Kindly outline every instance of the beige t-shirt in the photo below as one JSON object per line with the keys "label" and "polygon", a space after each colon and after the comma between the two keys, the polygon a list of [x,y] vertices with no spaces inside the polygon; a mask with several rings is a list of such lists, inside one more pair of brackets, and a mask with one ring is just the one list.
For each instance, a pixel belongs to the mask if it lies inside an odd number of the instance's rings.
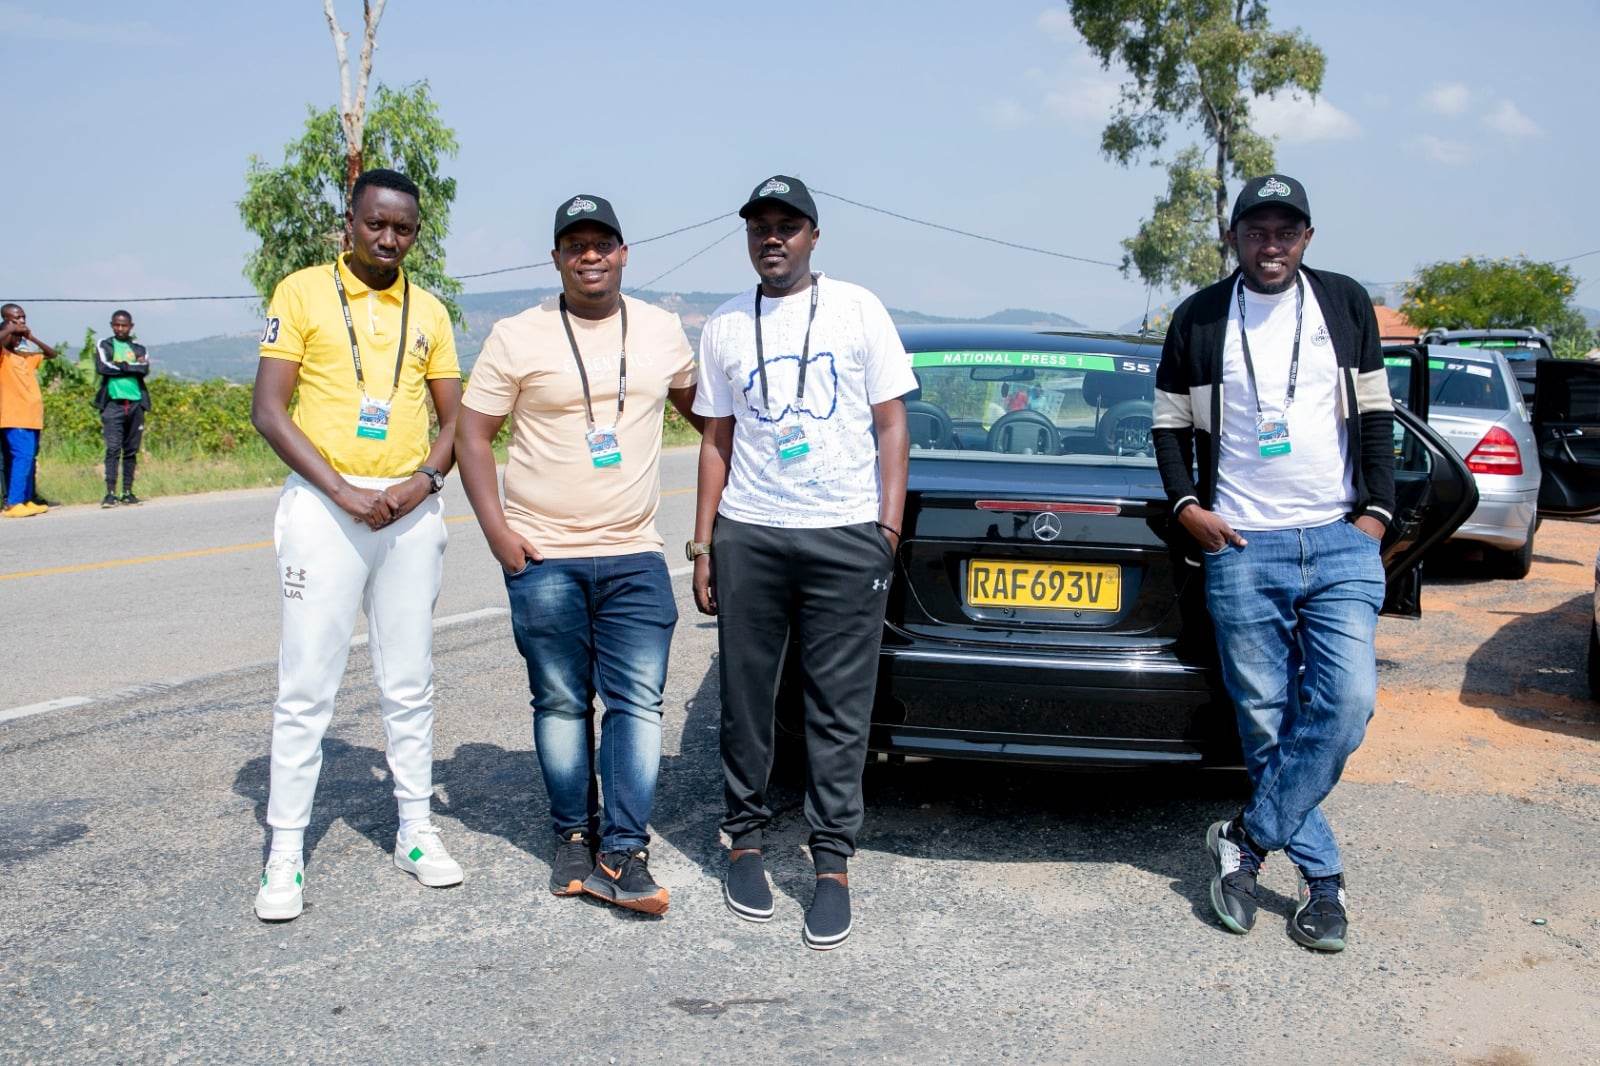
{"label": "beige t-shirt", "polygon": [[535,307],[496,323],[471,371],[463,403],[475,411],[492,416],[512,416],[512,436],[505,473],[505,511],[510,527],[552,558],[607,556],[662,550],[663,543],[654,523],[660,496],[659,469],[664,409],[668,390],[695,385],[695,359],[677,315],[627,296],[627,389],[622,417],[617,416],[621,315],[598,321],[569,316],[588,377],[596,426],[616,426],[621,462],[596,468],[586,438],[588,426],[580,377],[554,296]]}

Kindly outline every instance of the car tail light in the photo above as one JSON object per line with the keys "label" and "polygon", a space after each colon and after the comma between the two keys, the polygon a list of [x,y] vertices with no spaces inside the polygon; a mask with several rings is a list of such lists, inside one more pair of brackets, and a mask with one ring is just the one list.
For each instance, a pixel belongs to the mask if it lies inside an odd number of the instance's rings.
{"label": "car tail light", "polygon": [[1496,426],[1491,428],[1466,457],[1466,462],[1471,472],[1504,475],[1519,475],[1523,473],[1523,466],[1518,446],[1514,438],[1502,427]]}

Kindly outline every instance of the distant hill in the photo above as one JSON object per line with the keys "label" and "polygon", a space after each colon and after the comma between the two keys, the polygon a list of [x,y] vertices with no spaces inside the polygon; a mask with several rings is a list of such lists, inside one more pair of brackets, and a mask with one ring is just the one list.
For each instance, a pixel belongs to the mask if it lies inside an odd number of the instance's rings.
{"label": "distant hill", "polygon": [[[152,350],[159,372],[195,381],[219,377],[235,381],[252,381],[258,356],[259,334],[252,332],[208,337],[162,345]],[[539,288],[467,294],[459,298],[466,325],[457,331],[458,353],[464,368],[469,370],[495,321],[516,314],[558,292],[555,288]],[[971,323],[1018,326],[1045,329],[1082,328],[1082,324],[1065,315],[1028,309],[1007,309],[979,318],[946,317],[889,307],[891,318],[899,325]],[[696,346],[706,318],[734,294],[697,292],[669,293],[647,291],[633,295],[679,314],[691,344]]]}

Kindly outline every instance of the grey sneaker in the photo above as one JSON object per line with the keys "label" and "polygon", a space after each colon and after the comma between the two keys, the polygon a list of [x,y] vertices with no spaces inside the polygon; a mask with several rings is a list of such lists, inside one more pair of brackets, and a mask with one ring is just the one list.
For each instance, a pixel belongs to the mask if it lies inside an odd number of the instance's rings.
{"label": "grey sneaker", "polygon": [[1299,904],[1289,923],[1290,936],[1297,942],[1310,949],[1332,953],[1345,949],[1348,925],[1343,875],[1306,879],[1302,873],[1300,880]]}
{"label": "grey sneaker", "polygon": [[1217,871],[1208,885],[1210,901],[1221,924],[1230,931],[1239,934],[1248,933],[1254,925],[1259,902],[1257,891],[1257,877],[1262,861],[1246,840],[1237,819],[1216,822],[1208,828],[1205,845]]}

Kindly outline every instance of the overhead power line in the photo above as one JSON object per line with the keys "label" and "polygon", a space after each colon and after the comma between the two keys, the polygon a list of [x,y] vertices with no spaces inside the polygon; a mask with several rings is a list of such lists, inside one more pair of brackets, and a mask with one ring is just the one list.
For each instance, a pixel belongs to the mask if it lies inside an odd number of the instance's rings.
{"label": "overhead power line", "polygon": [[[815,193],[862,209],[913,224],[995,245],[1069,261],[1101,266],[1121,270],[1121,263],[1029,245],[916,217],[821,189],[812,189]],[[15,302],[41,304],[133,304],[159,302],[178,302],[260,300],[259,294],[239,294],[101,298],[75,297],[18,297]],[[712,217],[631,242],[629,246],[639,246],[701,228],[734,216],[738,212],[730,211]],[[462,281],[554,266],[549,259],[453,276]],[[637,292],[654,284],[710,250],[737,232],[737,227],[644,284],[629,291]],[[1598,248],[1549,261],[1556,263],[1567,263],[1600,254]],[[1392,281],[1369,283],[1378,286],[1404,285],[1410,278]]]}
{"label": "overhead power line", "polygon": [[1122,264],[1018,243],[1003,239],[973,232],[906,215],[887,209],[858,201],[820,189],[814,189],[817,193],[864,209],[923,226],[1002,246],[1067,260],[1108,267],[1121,270]]}

